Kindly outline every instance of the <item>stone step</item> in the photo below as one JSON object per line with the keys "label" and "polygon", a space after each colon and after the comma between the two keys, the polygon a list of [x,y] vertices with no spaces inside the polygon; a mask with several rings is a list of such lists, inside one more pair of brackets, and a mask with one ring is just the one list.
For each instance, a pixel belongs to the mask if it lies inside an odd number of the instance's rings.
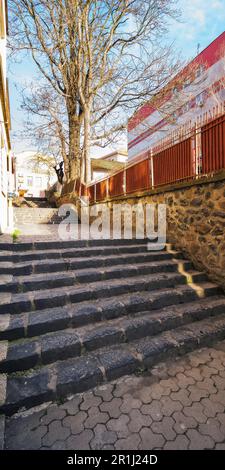
{"label": "stone step", "polygon": [[[149,262],[144,264],[140,263],[137,265],[125,264],[127,265],[120,264],[113,266],[101,268],[80,269],[73,271],[66,270],[66,272],[37,274],[30,275],[29,277],[25,276],[0,275],[0,292],[4,292],[19,293],[31,291],[51,289],[57,288],[63,286],[70,286],[113,279],[124,278],[157,273],[179,272],[179,269],[186,273],[190,272],[193,267],[191,262],[187,261],[165,260],[167,261]],[[202,274],[201,280],[206,280],[206,276]],[[193,270],[191,275],[193,275]]]}
{"label": "stone step", "polygon": [[13,215],[14,221],[15,226],[20,225],[20,226],[38,224],[50,224],[59,223],[65,218],[59,216],[59,212],[57,208],[41,207],[14,207],[13,211]]}
{"label": "stone step", "polygon": [[225,314],[218,317],[214,317],[191,323],[162,333],[154,337],[148,337],[124,344],[103,348],[95,352],[89,353],[81,357],[56,362],[49,366],[43,366],[38,369],[8,376],[2,374],[1,379],[1,394],[2,398],[0,411],[7,415],[11,415],[22,408],[30,408],[54,400],[62,401],[72,394],[80,393],[106,381],[113,380],[124,375],[133,373],[151,367],[166,358],[184,354],[197,348],[211,345],[215,341],[225,339]]}
{"label": "stone step", "polygon": [[141,245],[119,245],[115,247],[111,246],[96,247],[78,248],[63,249],[42,251],[38,250],[28,250],[24,252],[17,252],[1,251],[0,247],[0,262],[7,262],[22,263],[27,261],[38,260],[58,260],[66,258],[80,258],[78,257],[87,258],[101,256],[105,256],[127,254],[148,253],[147,248],[145,244]]}
{"label": "stone step", "polygon": [[206,319],[212,316],[225,315],[225,298],[219,298],[210,300],[175,306],[156,311],[145,311],[140,314],[129,315],[125,318],[121,318],[112,320],[106,320],[88,327],[82,327],[74,329],[68,328],[65,330],[41,335],[32,339],[28,339],[23,341],[15,341],[8,344],[4,343],[5,351],[5,359],[0,362],[0,373],[9,373],[26,370],[39,366],[41,366],[70,358],[75,358],[85,354],[91,351],[96,351],[104,347],[123,343],[127,343],[134,340],[157,335],[165,331],[183,326],[195,321]]}
{"label": "stone step", "polygon": [[172,306],[176,307],[177,305],[196,301],[207,302],[209,297],[210,303],[215,300],[218,293],[218,287],[213,284],[207,283],[201,283],[196,289],[196,285],[183,285],[168,289],[159,289],[154,292],[145,291],[123,295],[119,297],[112,297],[109,299],[101,299],[78,303],[74,305],[67,305],[63,307],[45,309],[21,314],[3,315],[0,318],[0,340],[13,340],[28,337],[29,338],[47,333],[70,328],[77,328],[108,320],[118,319],[125,316],[138,314],[146,310],[151,311],[155,311],[162,308]]}
{"label": "stone step", "polygon": [[[14,275],[15,276],[35,274],[50,272],[58,272],[79,269],[113,266],[120,264],[126,264],[133,263],[137,264],[170,260],[174,258],[174,254],[164,251],[160,252],[147,252],[135,254],[135,253],[120,254],[105,256],[81,257],[75,258],[66,256],[62,259],[55,259],[26,261],[21,263],[9,261],[0,262],[0,274]],[[179,251],[175,255],[177,259],[181,259],[182,255]],[[6,259],[10,259],[8,255]]]}
{"label": "stone step", "polygon": [[146,249],[148,241],[147,239],[91,239],[89,240],[79,240],[61,241],[57,240],[29,242],[7,243],[0,243],[0,251],[4,251],[20,252],[42,250],[44,251],[49,250],[57,250],[83,248],[89,248],[100,247],[104,248],[109,247],[113,248],[119,246],[123,246],[127,247],[134,246],[138,246],[143,245]]}
{"label": "stone step", "polygon": [[[83,285],[63,287],[44,291],[30,291],[26,293],[16,294],[5,292],[1,294],[0,301],[0,314],[13,314],[64,306],[67,304],[72,304],[84,301],[103,298],[110,298],[114,296],[119,296],[124,294],[137,292],[141,290],[150,291],[166,288],[172,288],[183,284],[200,282],[205,280],[205,274],[194,271],[190,271],[187,275],[176,273],[161,273],[137,276],[128,278],[114,279],[89,283],[85,286]],[[214,286],[216,291],[220,292],[219,286]]]}

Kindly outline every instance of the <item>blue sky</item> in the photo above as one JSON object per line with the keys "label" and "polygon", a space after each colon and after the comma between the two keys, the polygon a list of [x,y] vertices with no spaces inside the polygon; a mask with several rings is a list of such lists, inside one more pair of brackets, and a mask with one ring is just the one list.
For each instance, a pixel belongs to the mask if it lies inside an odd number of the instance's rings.
{"label": "blue sky", "polygon": [[[169,37],[174,43],[176,50],[181,52],[181,55],[185,60],[193,58],[197,53],[198,44],[201,51],[220,34],[225,30],[225,0],[178,0],[177,5],[181,12],[180,21],[176,22],[172,21],[170,25],[170,30]],[[35,77],[36,71],[32,63],[31,59],[24,58],[20,63],[15,63],[10,65],[9,77],[10,81],[10,97],[12,120],[12,136],[13,152],[19,152],[26,150],[35,150],[32,144],[18,138],[15,134],[19,132],[23,126],[23,113],[20,109],[21,98],[19,93],[16,88],[16,84],[24,85],[27,79],[28,81]]]}

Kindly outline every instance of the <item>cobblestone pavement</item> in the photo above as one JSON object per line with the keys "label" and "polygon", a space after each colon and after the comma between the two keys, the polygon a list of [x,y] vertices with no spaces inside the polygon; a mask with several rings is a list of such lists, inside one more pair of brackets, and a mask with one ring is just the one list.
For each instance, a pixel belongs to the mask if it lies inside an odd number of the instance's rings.
{"label": "cobblestone pavement", "polygon": [[5,442],[5,449],[66,449],[77,450],[100,449],[134,450],[171,449],[179,450],[194,449],[225,449],[225,342],[220,342],[212,348],[207,348],[190,354],[183,358],[172,362],[162,363],[146,375],[137,377],[129,376],[73,397],[63,404],[50,404],[46,407],[38,410],[34,410],[9,418],[6,423]]}

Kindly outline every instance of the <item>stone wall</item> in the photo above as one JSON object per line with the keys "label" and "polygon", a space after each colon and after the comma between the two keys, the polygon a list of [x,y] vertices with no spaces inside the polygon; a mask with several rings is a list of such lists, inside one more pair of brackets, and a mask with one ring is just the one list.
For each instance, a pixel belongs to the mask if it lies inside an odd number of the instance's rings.
{"label": "stone wall", "polygon": [[[135,205],[139,202],[149,204],[153,203],[157,204],[164,203],[167,205],[167,242],[174,244],[175,248],[182,250],[185,256],[192,260],[195,267],[208,273],[209,278],[217,282],[225,288],[225,241],[224,237],[225,231],[225,172],[222,172],[214,178],[202,180],[198,182],[182,183],[176,185],[172,187],[140,194],[131,197],[121,198],[105,201],[111,209],[113,204],[120,204],[127,203]],[[60,203],[76,203],[71,194],[68,198],[64,196]]]}
{"label": "stone wall", "polygon": [[[206,271],[211,279],[218,282],[225,288],[225,183],[225,179],[217,181],[209,182],[203,184],[191,185],[155,194],[144,196],[140,199],[144,203],[165,203],[167,206],[167,242],[174,244],[176,248],[181,249],[186,256],[194,262],[195,268]],[[129,198],[126,202],[133,204],[137,204],[137,198]]]}

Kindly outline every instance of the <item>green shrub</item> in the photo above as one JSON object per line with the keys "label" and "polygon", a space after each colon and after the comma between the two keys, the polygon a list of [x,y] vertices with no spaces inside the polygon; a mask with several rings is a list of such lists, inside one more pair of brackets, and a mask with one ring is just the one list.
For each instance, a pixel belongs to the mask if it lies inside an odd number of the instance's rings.
{"label": "green shrub", "polygon": [[21,233],[20,230],[16,229],[15,229],[11,235],[13,240],[13,243],[15,243],[18,239]]}

